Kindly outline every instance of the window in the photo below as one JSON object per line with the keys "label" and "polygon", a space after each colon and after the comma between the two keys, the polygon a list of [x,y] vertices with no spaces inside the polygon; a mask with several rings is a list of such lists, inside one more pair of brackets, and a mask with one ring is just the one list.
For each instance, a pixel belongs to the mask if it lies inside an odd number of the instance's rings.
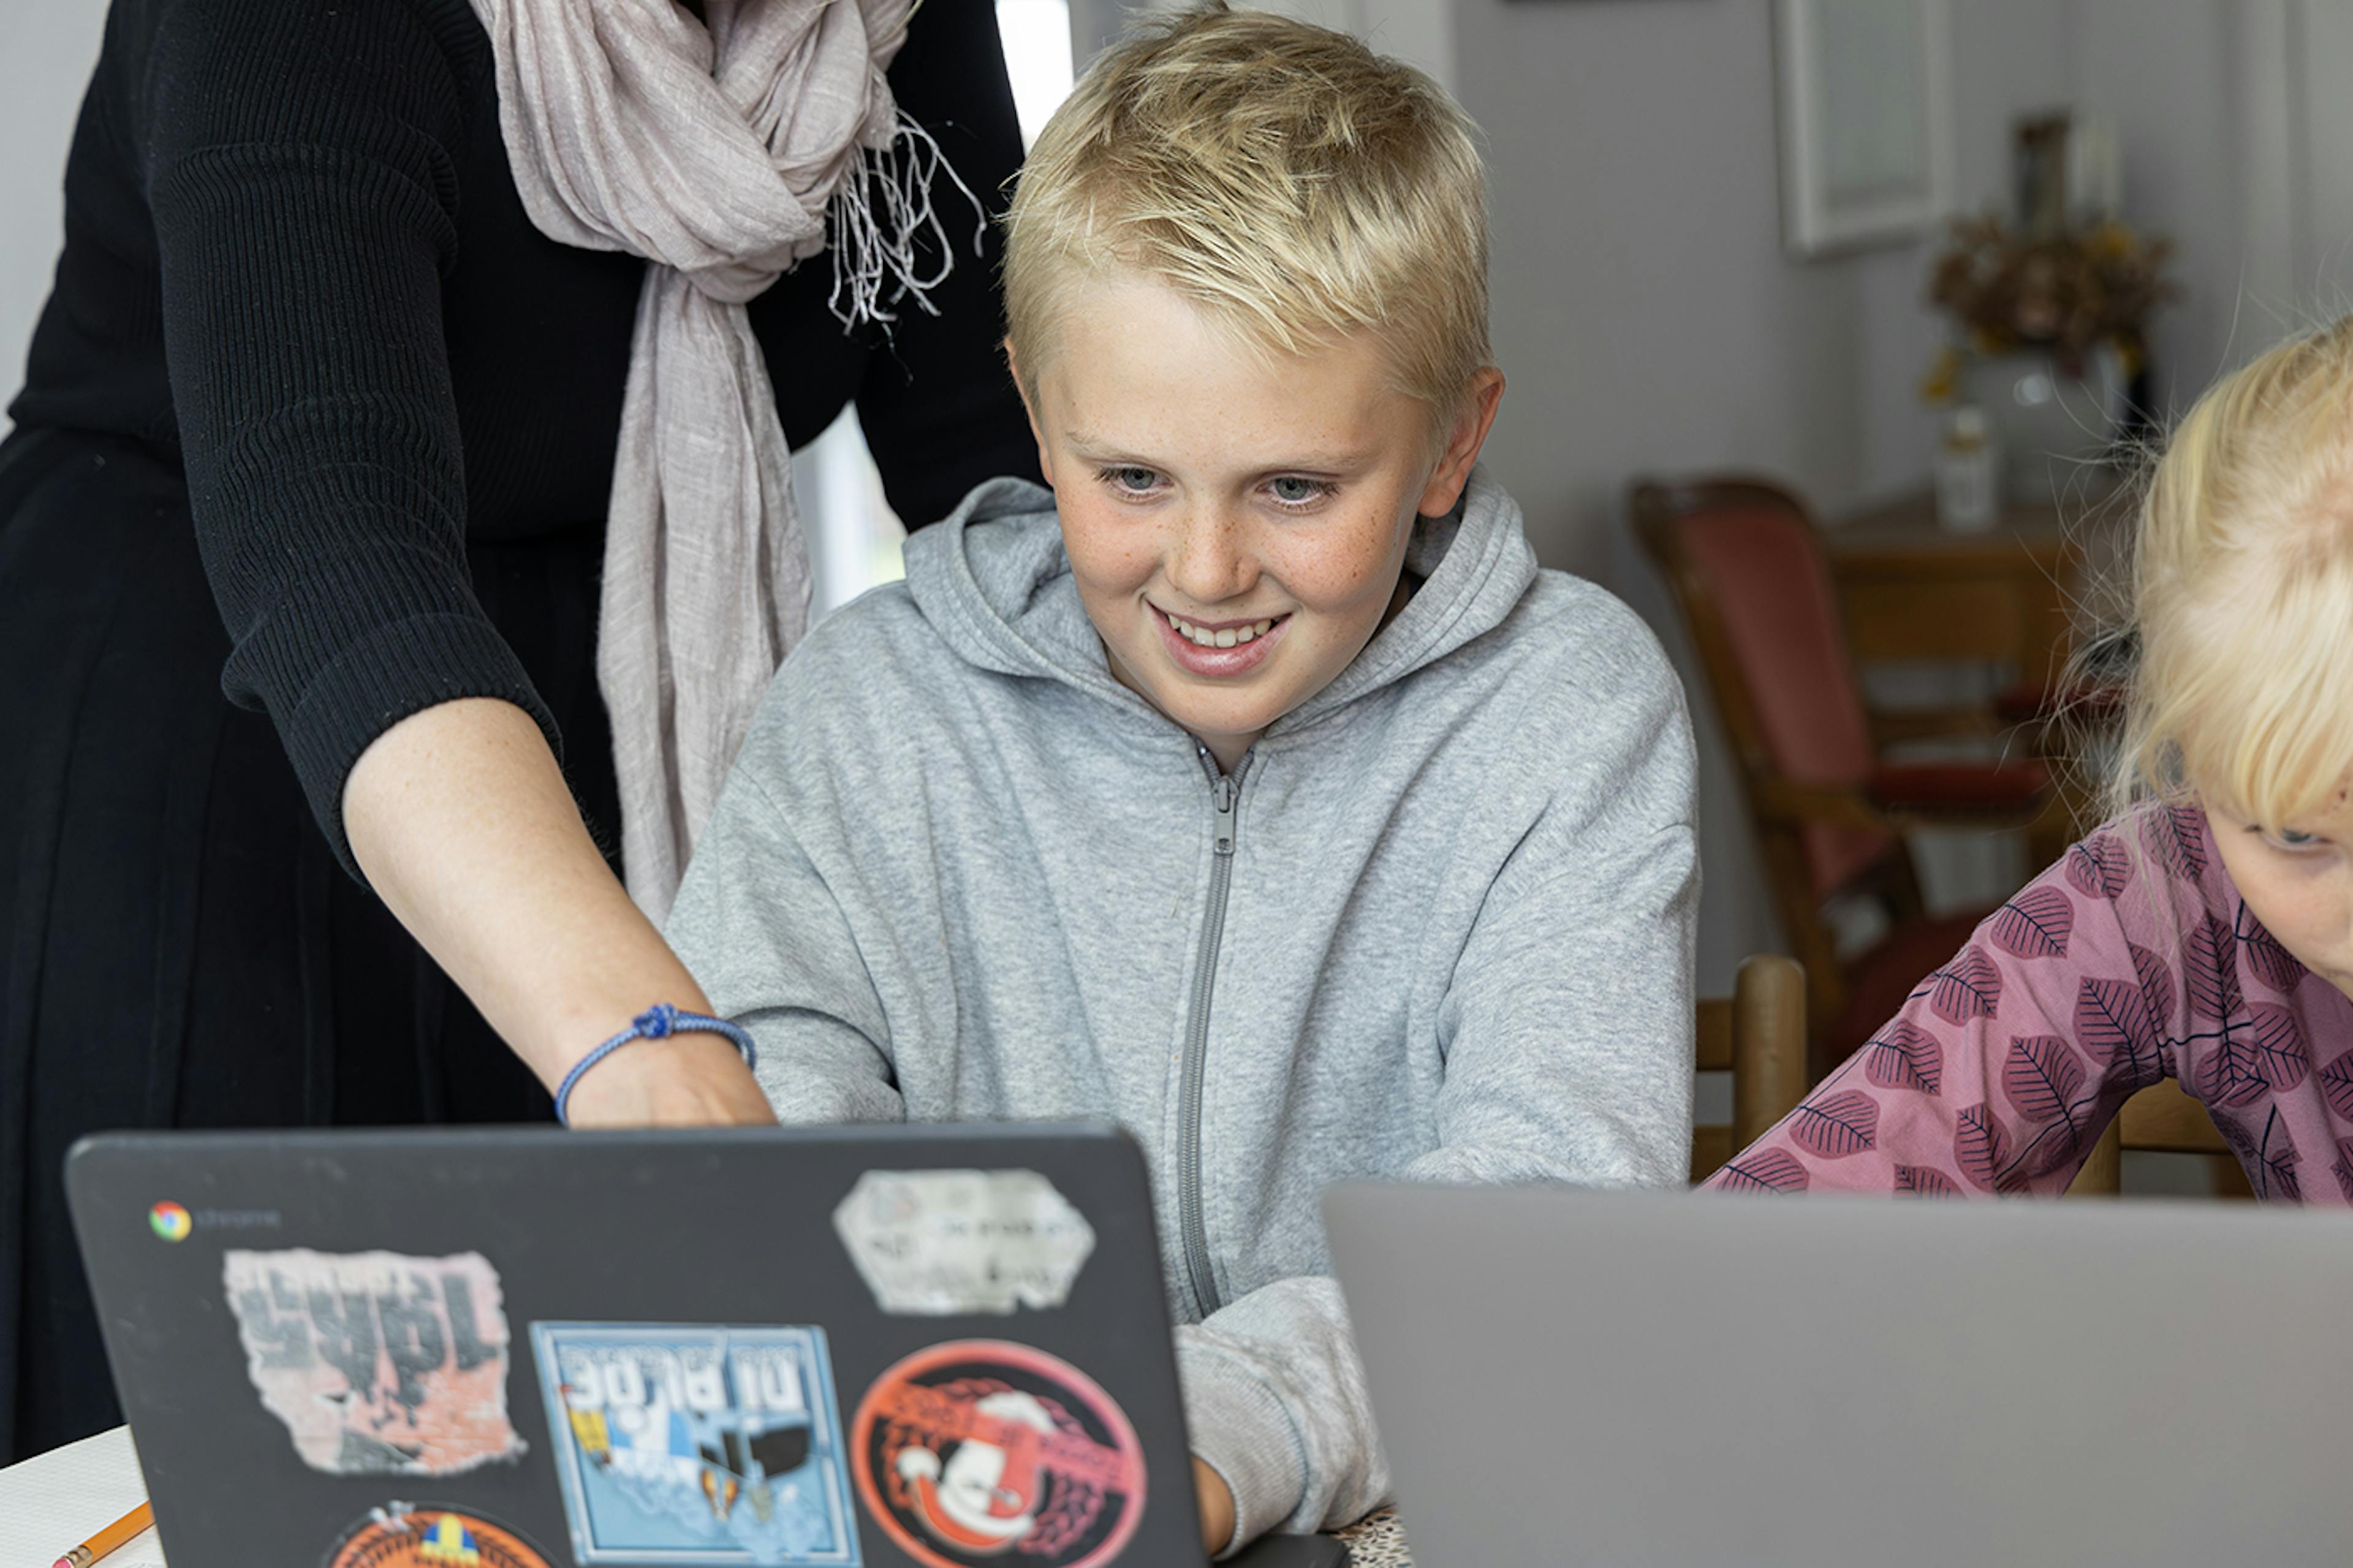
{"label": "window", "polygon": [[[809,550],[814,581],[813,616],[819,617],[872,587],[902,576],[903,525],[890,509],[853,407],[849,407],[821,437],[793,456],[793,483]],[[1072,85],[1072,58],[1068,0],[997,0],[997,15],[1026,149]]]}

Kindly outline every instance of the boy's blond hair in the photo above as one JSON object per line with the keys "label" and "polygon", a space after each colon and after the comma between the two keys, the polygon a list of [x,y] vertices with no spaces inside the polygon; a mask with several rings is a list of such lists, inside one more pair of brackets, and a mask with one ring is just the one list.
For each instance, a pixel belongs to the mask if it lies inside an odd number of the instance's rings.
{"label": "boy's blond hair", "polygon": [[1483,175],[1470,121],[1429,77],[1342,34],[1272,15],[1228,9],[1220,2],[1158,19],[1104,52],[1043,130],[1024,167],[1007,223],[1004,292],[1018,367],[1031,402],[1075,285],[1121,268],[1172,286],[1257,352],[1308,352],[1360,331],[1377,331],[1395,389],[1428,403],[1441,433],[1464,408],[1474,374],[1489,363]]}
{"label": "boy's blond hair", "polygon": [[2143,502],[2132,581],[2133,626],[2138,647],[2110,803],[2119,812],[2142,800],[2199,797],[2242,819],[2273,829],[2326,810],[2353,773],[2353,317],[2275,348],[2211,387],[2174,432]]}

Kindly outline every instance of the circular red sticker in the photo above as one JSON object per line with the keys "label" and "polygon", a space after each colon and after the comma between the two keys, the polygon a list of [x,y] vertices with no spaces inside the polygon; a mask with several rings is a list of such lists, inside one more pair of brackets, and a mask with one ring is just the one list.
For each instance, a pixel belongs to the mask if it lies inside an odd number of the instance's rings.
{"label": "circular red sticker", "polygon": [[1091,1568],[1115,1559],[1140,1522],[1145,1497],[1145,1468],[1138,1439],[1124,1412],[1092,1379],[1057,1357],[1020,1343],[976,1340],[944,1343],[910,1355],[884,1373],[868,1391],[852,1423],[851,1453],[857,1484],[868,1510],[896,1544],[928,1568],[969,1568],[1013,1554],[1027,1568]]}
{"label": "circular red sticker", "polygon": [[431,1505],[396,1502],[371,1510],[367,1518],[353,1528],[327,1558],[324,1568],[550,1568],[546,1559],[517,1533],[477,1515]]}

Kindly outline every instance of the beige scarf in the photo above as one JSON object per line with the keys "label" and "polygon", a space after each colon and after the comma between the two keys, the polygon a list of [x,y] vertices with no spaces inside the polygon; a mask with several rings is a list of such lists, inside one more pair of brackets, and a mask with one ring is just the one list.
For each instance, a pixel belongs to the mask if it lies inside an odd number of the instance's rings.
{"label": "beige scarf", "polygon": [[670,0],[471,0],[493,44],[501,130],[518,191],[537,228],[565,245],[638,254],[649,262],[636,320],[609,510],[600,615],[598,673],[612,727],[629,892],[659,922],[770,678],[807,627],[811,573],[791,490],[789,450],[745,305],[796,263],[832,245],[836,275],[831,306],[844,323],[891,318],[881,289],[917,300],[944,275],[914,276],[913,237],[929,226],[951,252],[927,198],[933,175],[948,166],[923,131],[900,115],[884,77],[917,0],[708,0],[706,26]]}

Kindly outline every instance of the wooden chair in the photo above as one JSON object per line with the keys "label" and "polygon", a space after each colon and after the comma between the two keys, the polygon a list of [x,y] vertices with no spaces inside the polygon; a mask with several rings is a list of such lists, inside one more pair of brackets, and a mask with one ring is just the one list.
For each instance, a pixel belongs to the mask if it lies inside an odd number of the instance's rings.
{"label": "wooden chair", "polygon": [[[1873,717],[1865,710],[1820,535],[1803,503],[1785,489],[1757,479],[1636,484],[1630,489],[1631,517],[1644,546],[1662,569],[1691,635],[1730,742],[1778,917],[1807,979],[1810,1073],[1817,1078],[1867,1041],[1920,981],[1956,952],[1984,912],[1934,918],[1926,915],[1904,831],[1919,826],[2021,828],[2042,814],[2050,796],[2047,773],[2039,763],[1888,764],[1879,753],[1887,743],[1932,736],[1999,732],[1990,705]],[[1877,900],[1889,913],[1889,932],[1867,950],[1841,959],[1824,906],[1834,899],[1859,894]]]}
{"label": "wooden chair", "polygon": [[1806,1070],[1805,976],[1798,964],[1784,956],[1761,954],[1746,958],[1738,971],[1733,997],[1704,999],[1698,1003],[1696,1065],[1703,1071],[1729,1070],[1733,1076],[1733,1122],[1694,1127],[1691,1180],[1701,1182],[1788,1113],[1803,1096],[1810,1082]]}
{"label": "wooden chair", "polygon": [[2174,1079],[2166,1079],[2139,1091],[2127,1100],[2067,1190],[2069,1197],[2113,1197],[2121,1194],[2121,1153],[2126,1151],[2189,1153],[2208,1156],[2217,1197],[2252,1199],[2253,1194],[2244,1172],[2202,1105],[2184,1091]]}

